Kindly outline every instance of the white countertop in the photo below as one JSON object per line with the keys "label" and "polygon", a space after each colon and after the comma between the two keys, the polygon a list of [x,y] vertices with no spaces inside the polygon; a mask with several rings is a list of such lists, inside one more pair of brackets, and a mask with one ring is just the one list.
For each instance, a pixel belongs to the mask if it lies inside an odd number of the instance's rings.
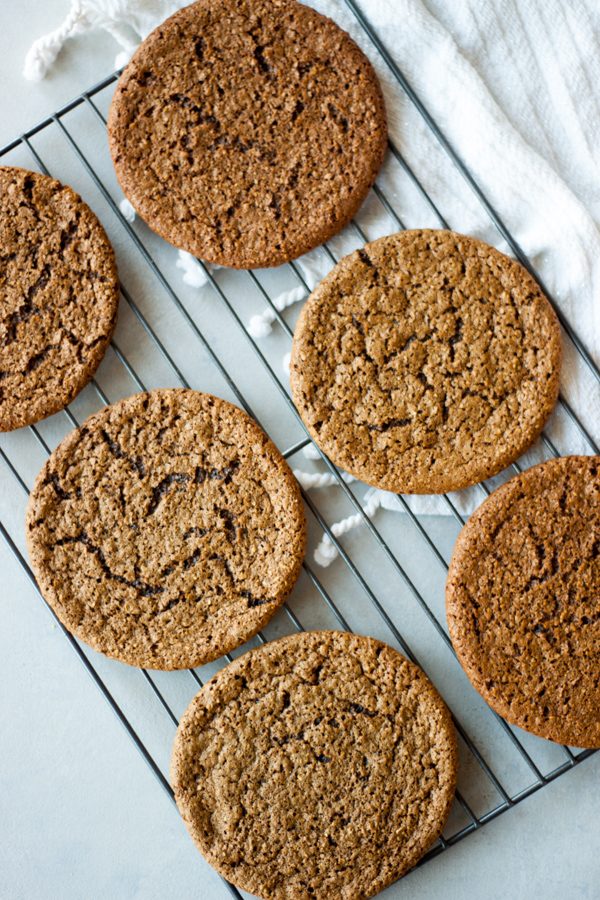
{"label": "white countertop", "polygon": [[[224,898],[229,896],[222,883],[197,854],[174,807],[147,767],[4,543],[0,539],[1,603],[0,654],[0,797],[0,899],[17,900],[128,898]],[[460,899],[465,898],[528,898],[600,898],[600,854],[598,850],[600,795],[600,753],[408,877],[394,892],[393,897]],[[64,52],[54,74],[41,84],[25,83],[20,74],[24,53],[31,39],[61,21],[67,0],[23,0],[0,9],[0,83],[2,92],[1,145],[111,71],[116,47],[106,35],[83,39]]]}

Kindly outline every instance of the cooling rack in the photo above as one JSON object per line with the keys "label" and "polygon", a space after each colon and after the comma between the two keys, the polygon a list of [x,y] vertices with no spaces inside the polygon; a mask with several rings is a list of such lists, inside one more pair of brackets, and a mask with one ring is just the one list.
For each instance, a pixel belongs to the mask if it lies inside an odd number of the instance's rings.
{"label": "cooling rack", "polygon": [[[372,522],[360,503],[365,486],[346,482],[326,456],[314,463],[302,455],[310,440],[292,404],[282,358],[288,352],[296,313],[277,309],[272,298],[294,286],[309,289],[302,267],[293,262],[277,270],[240,272],[212,269],[197,261],[208,285],[201,292],[186,285],[176,267],[177,253],[149,231],[141,221],[129,222],[120,211],[121,195],[110,162],[105,132],[106,115],[118,73],[114,73],[0,149],[0,163],[38,169],[73,185],[99,214],[118,253],[122,296],[117,331],[94,380],[66,410],[30,428],[0,436],[0,463],[4,471],[0,499],[0,534],[37,590],[24,550],[23,519],[28,490],[45,457],[67,433],[93,411],[135,391],[161,386],[186,386],[211,391],[237,403],[258,420],[292,464],[329,473],[336,487],[304,495],[309,523],[309,550],[299,582],[285,606],[259,635],[232,655],[297,629],[338,628],[369,634],[391,643],[424,668],[444,696],[452,712],[459,736],[460,774],[457,798],[443,835],[422,861],[421,865],[585,760],[593,751],[557,746],[513,728],[492,712],[470,686],[453,653],[444,616],[444,583],[453,543],[465,519],[454,496],[443,497],[447,516],[416,516],[405,497],[397,498],[402,512],[385,512]],[[163,789],[174,799],[167,775],[170,749],[178,719],[198,688],[233,657],[187,672],[164,673],[133,669],[99,656],[58,625]],[[460,221],[448,222],[435,199],[392,141],[385,165],[362,210],[350,227],[320,250],[328,264],[373,237],[371,210],[387,222],[385,234],[408,227],[461,227]],[[372,52],[387,67],[403,102],[413,104],[427,127],[433,152],[439,153],[451,178],[484,209],[500,238],[539,281],[533,267],[486,196],[415,93],[354,0],[344,1],[369,39]],[[498,484],[534,461],[564,453],[564,424],[576,431],[586,453],[600,453],[590,429],[563,395],[535,451],[494,480],[479,486],[481,500]],[[591,390],[600,391],[600,371],[585,345],[558,309],[566,350],[589,379]],[[277,323],[272,335],[258,342],[247,327],[251,316],[267,307]],[[328,569],[318,569],[311,554],[324,532],[340,555]],[[331,523],[349,514],[360,515],[362,527],[338,540]],[[223,881],[223,894],[243,896],[235,887]],[[391,896],[402,895],[403,882],[391,889]]]}

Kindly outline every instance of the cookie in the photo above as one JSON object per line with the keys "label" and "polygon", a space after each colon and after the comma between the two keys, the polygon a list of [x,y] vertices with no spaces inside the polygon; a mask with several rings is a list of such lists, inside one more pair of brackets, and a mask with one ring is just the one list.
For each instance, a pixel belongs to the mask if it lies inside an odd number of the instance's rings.
{"label": "cookie", "polygon": [[291,0],[201,0],[175,13],[145,39],[120,78],[111,107],[108,126],[111,152],[117,175],[126,196],[149,226],[170,243],[208,261],[235,268],[276,266],[309,251],[335,234],[354,216],[376,177],[387,146],[386,116],[381,89],[371,63],[343,30],[311,8]]}
{"label": "cookie", "polygon": [[119,293],[117,274],[113,250],[99,221],[90,209],[72,189],[49,177],[19,168],[0,167],[0,431],[8,431],[33,423],[64,408],[91,379],[107,348],[115,325]]}
{"label": "cookie", "polygon": [[190,834],[206,859],[232,884],[262,898],[303,898],[317,900],[370,897],[404,874],[429,848],[442,831],[452,803],[457,775],[456,739],[450,715],[441,698],[423,672],[390,647],[373,639],[340,632],[308,632],[285,637],[241,656],[214,677],[196,696],[181,720],[174,743],[171,771],[176,801]]}
{"label": "cookie", "polygon": [[600,456],[558,458],[532,468],[495,491],[472,516],[458,538],[450,567],[447,586],[447,612],[450,634],[459,659],[474,687],[498,714],[529,732],[561,743],[585,747],[600,747],[600,480]]}
{"label": "cookie", "polygon": [[36,481],[29,502],[26,527],[29,556],[42,593],[66,628],[95,649],[131,665],[162,669],[194,667],[210,661],[240,645],[257,632],[283,603],[299,573],[305,549],[305,522],[298,485],[280,453],[254,421],[232,404],[207,394],[180,389],[137,394],[91,416],[52,453]]}
{"label": "cookie", "polygon": [[469,486],[495,474],[519,457],[537,438],[558,397],[561,354],[560,332],[555,313],[534,280],[521,265],[480,241],[444,230],[415,230],[384,237],[342,259],[312,294],[301,313],[294,337],[290,373],[293,398],[310,435],[335,463],[368,484],[393,492],[421,494],[445,493]]}

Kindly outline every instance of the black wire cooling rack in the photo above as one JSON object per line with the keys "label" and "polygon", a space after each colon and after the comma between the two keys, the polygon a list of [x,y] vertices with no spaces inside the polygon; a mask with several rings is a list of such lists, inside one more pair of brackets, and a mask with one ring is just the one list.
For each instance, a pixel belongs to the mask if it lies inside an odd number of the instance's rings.
{"label": "black wire cooling rack", "polygon": [[[130,224],[119,209],[120,194],[110,162],[105,133],[106,113],[118,75],[114,73],[0,150],[1,163],[35,168],[73,185],[99,214],[117,250],[122,284],[120,316],[115,338],[91,385],[62,413],[29,428],[0,437],[0,458],[7,473],[0,496],[1,535],[37,590],[24,550],[23,513],[29,488],[46,455],[68,431],[95,409],[137,390],[169,385],[190,386],[227,396],[259,420],[292,464],[310,441],[293,406],[280,360],[291,344],[294,312],[278,312],[272,299],[279,291],[300,285],[309,293],[302,267],[293,262],[278,270],[249,272],[215,271],[198,261],[207,281],[208,302],[186,286],[174,268],[176,253],[137,220]],[[456,802],[444,834],[423,860],[429,860],[586,759],[592,752],[554,745],[511,727],[489,709],[470,687],[453,653],[445,625],[443,590],[451,548],[464,519],[453,496],[444,496],[447,516],[416,516],[403,496],[397,499],[405,515],[383,513],[374,524],[361,508],[362,485],[347,484],[324,455],[320,463],[334,478],[338,489],[306,494],[311,549],[325,532],[341,558],[328,569],[316,571],[309,552],[297,587],[283,609],[260,635],[239,651],[294,630],[331,626],[371,634],[391,643],[426,670],[450,706],[459,736],[461,768]],[[57,623],[170,799],[174,799],[167,775],[171,742],[179,717],[198,688],[232,656],[193,672],[163,673],[132,669],[94,654]],[[410,226],[452,227],[396,145],[390,142],[388,159],[364,207],[348,229],[321,249],[329,263],[375,236],[370,234],[369,208],[386,217],[389,232],[405,228],[401,197],[410,195],[420,218]],[[399,101],[413,104],[428,128],[433,148],[443,156],[450,177],[462,176],[464,190],[476,198],[513,254],[538,278],[526,256],[402,74],[354,0],[344,0],[397,84]],[[561,454],[561,426],[576,430],[586,452],[600,453],[591,433],[563,395],[536,451],[544,458]],[[600,385],[600,369],[558,308],[566,347],[596,390]],[[250,312],[270,308],[280,328],[259,345],[246,326]],[[363,527],[339,541],[330,523],[349,512],[360,515]],[[492,489],[485,483],[479,486],[482,500]],[[521,471],[522,460],[501,477]],[[242,896],[234,886],[223,883],[234,897]]]}

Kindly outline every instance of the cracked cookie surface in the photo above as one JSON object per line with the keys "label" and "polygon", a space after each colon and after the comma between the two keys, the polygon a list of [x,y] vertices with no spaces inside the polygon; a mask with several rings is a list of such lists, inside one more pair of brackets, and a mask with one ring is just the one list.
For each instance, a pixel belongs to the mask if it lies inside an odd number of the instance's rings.
{"label": "cracked cookie surface", "polygon": [[0,431],[7,431],[31,424],[64,408],[91,379],[105,352],[115,326],[119,292],[114,253],[101,225],[90,209],[72,189],[49,177],[18,168],[0,166]]}
{"label": "cracked cookie surface", "polygon": [[114,165],[124,192],[143,219],[167,241],[208,261],[237,268],[279,265],[310,250],[341,229],[354,215],[379,172],[387,144],[386,118],[381,89],[371,64],[349,36],[330,20],[294,0],[202,0],[177,12],[145,39],[120,78],[109,115],[109,138]]}
{"label": "cracked cookie surface", "polygon": [[475,512],[459,536],[450,566],[446,594],[449,631],[458,657],[475,688],[498,713],[512,723],[538,735],[565,744],[586,747],[600,747],[600,465],[600,456],[558,458],[534,467],[495,491]]}
{"label": "cracked cookie surface", "polygon": [[453,799],[457,770],[456,738],[448,709],[423,672],[387,645],[373,639],[340,632],[305,632],[277,640],[247,653],[219,672],[197,695],[182,718],[175,740],[171,769],[176,800],[192,838],[208,861],[233,884],[262,898],[330,900],[333,896],[350,900],[372,896],[405,873],[425,853],[442,831]]}
{"label": "cracked cookie surface", "polygon": [[195,667],[224,654],[254,635],[283,603],[299,573],[305,549],[305,523],[298,485],[281,455],[259,426],[237,407],[215,397],[190,390],[165,389],[132,396],[93,415],[59,445],[38,476],[29,501],[26,529],[30,557],[41,591],[65,626],[95,649],[133,665],[163,669]]}
{"label": "cracked cookie surface", "polygon": [[390,491],[406,493],[442,493],[463,488],[500,471],[529,447],[538,436],[558,397],[561,354],[560,333],[557,317],[536,283],[521,265],[483,242],[448,231],[407,231],[379,239],[341,260],[311,295],[303,309],[295,331],[290,370],[292,392],[297,407],[312,437],[334,462],[365,482]]}

